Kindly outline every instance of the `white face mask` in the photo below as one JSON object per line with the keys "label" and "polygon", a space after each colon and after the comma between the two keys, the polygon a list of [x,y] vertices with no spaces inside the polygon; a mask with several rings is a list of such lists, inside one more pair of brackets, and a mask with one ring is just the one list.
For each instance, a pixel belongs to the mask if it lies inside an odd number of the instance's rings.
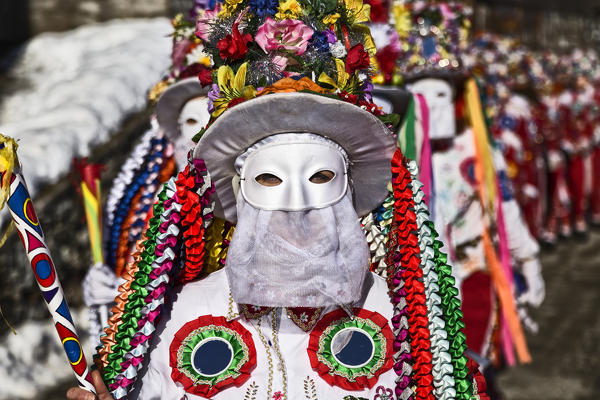
{"label": "white face mask", "polygon": [[195,135],[207,124],[210,118],[210,114],[208,111],[208,98],[204,96],[190,99],[183,107],[179,115],[178,122],[180,136],[175,141],[175,159],[179,168],[183,168],[186,164],[188,151],[193,148],[195,144],[192,140]]}
{"label": "white face mask", "polygon": [[299,211],[311,209],[320,209],[337,203],[346,193],[348,185],[347,172],[347,162],[342,149],[338,145],[323,138],[307,140],[308,134],[281,134],[266,139],[287,136],[285,141],[273,140],[269,143],[260,142],[256,148],[251,148],[245,157],[240,173],[240,186],[243,197],[247,203],[258,209],[266,210]]}
{"label": "white face mask", "polygon": [[440,79],[427,78],[416,81],[408,89],[415,94],[419,94],[423,95],[428,105],[430,122],[429,127],[429,133],[430,139],[442,139],[451,138],[456,135],[455,106],[454,108],[453,94],[454,95],[452,86],[444,80]]}

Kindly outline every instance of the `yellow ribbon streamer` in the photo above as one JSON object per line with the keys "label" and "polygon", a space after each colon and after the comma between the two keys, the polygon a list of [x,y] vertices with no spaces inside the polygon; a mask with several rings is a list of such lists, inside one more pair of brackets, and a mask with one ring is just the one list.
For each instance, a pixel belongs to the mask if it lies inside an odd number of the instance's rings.
{"label": "yellow ribbon streamer", "polygon": [[[478,89],[474,79],[469,79],[466,84],[466,103],[475,142],[475,173],[476,181],[482,184],[477,185],[478,193],[481,203],[488,215],[494,215],[494,202],[496,198],[496,172],[494,167],[490,145],[488,141],[487,129],[483,115]],[[511,334],[518,357],[521,363],[531,362],[531,357],[517,311],[512,290],[503,270],[497,253],[485,222],[482,235],[484,251],[493,283],[500,301],[501,308]]]}
{"label": "yellow ribbon streamer", "polygon": [[85,182],[81,182],[81,186],[84,202],[84,206],[88,228],[92,255],[94,263],[103,263],[102,242],[101,222],[100,193],[100,182],[97,178],[95,181],[97,196],[95,196]]}
{"label": "yellow ribbon streamer", "polygon": [[475,80],[471,78],[466,82],[466,97],[467,109],[473,131],[475,142],[476,155],[479,162],[475,170],[477,182],[483,183],[482,201],[486,208],[486,211],[491,212],[494,210],[494,204],[496,197],[496,175],[491,150],[488,139],[488,134],[482,110],[479,93]]}

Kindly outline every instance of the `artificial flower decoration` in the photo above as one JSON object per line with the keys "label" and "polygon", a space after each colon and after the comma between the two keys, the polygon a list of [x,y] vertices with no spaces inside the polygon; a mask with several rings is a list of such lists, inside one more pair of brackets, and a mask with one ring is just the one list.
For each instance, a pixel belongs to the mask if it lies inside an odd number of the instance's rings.
{"label": "artificial flower decoration", "polygon": [[258,45],[267,53],[274,50],[284,49],[298,55],[302,55],[306,50],[309,40],[313,35],[314,31],[299,20],[287,20],[277,21],[268,17],[265,22],[258,30],[255,38]]}
{"label": "artificial flower decoration", "polygon": [[366,2],[370,7],[370,14],[372,23],[388,23],[389,18],[388,15],[388,6],[386,0],[367,0]]}
{"label": "artificial flower decoration", "polygon": [[352,99],[352,103],[380,117],[380,111],[371,104],[371,75],[376,63],[375,44],[368,27],[370,7],[361,0],[225,0],[220,11],[207,11],[199,16],[195,31],[204,46],[204,50],[214,64],[211,80],[205,70],[199,69],[197,74],[203,85],[212,85],[209,94],[209,107],[212,117],[210,124],[229,108],[254,97],[281,92],[309,92],[322,95],[344,96],[343,100]]}
{"label": "artificial flower decoration", "polygon": [[410,12],[405,4],[401,2],[394,2],[392,9],[392,14],[395,28],[397,32],[401,38],[406,38],[410,32],[411,28],[411,17]]}
{"label": "artificial flower decoration", "polygon": [[244,57],[248,50],[247,43],[253,40],[251,35],[247,34],[241,34],[238,28],[240,23],[235,23],[232,28],[232,34],[228,34],[225,38],[216,43],[219,50],[219,55],[224,59],[238,60]]}
{"label": "artificial flower decoration", "polygon": [[225,0],[223,4],[222,9],[218,15],[221,17],[228,17],[232,15],[236,11],[238,7],[243,1],[244,0]]}
{"label": "artificial flower decoration", "polygon": [[454,73],[460,74],[463,69],[461,62],[462,49],[466,48],[466,43],[472,10],[463,4],[456,2],[411,1],[395,0],[391,7],[392,22],[399,36],[404,42],[398,58],[398,73],[404,80],[413,78],[426,71],[434,71]]}
{"label": "artificial flower decoration", "polygon": [[336,13],[328,15],[324,18],[323,19],[323,23],[327,25],[335,24],[340,17],[340,14]]}
{"label": "artificial flower decoration", "polygon": [[279,5],[279,0],[251,0],[247,3],[251,11],[256,15],[260,17],[271,16],[275,15]]}
{"label": "artificial flower decoration", "polygon": [[217,70],[218,93],[218,97],[214,98],[213,102],[214,108],[212,115],[216,117],[223,113],[226,109],[230,107],[230,103],[235,99],[237,104],[243,100],[236,100],[241,99],[245,100],[255,97],[257,91],[251,86],[246,86],[245,82],[247,70],[247,63],[242,64],[234,75],[233,70],[228,66],[222,66]]}
{"label": "artificial flower decoration", "polygon": [[287,19],[297,19],[302,15],[303,11],[301,6],[297,0],[287,0],[280,3],[277,14],[275,15],[276,19],[280,20]]}
{"label": "artificial flower decoration", "polygon": [[352,74],[357,70],[364,69],[368,68],[370,64],[370,60],[369,55],[365,50],[363,44],[357,44],[348,51],[345,68],[347,73]]}

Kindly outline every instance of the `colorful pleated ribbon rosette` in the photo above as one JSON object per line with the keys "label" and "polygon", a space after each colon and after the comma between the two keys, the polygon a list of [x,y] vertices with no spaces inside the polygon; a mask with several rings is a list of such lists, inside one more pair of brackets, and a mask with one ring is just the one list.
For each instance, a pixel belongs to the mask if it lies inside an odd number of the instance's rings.
{"label": "colorful pleated ribbon rosette", "polygon": [[[237,321],[228,321],[223,317],[218,317],[206,315],[187,323],[177,332],[170,346],[170,365],[172,369],[171,375],[173,380],[183,385],[186,392],[192,393],[203,397],[210,398],[227,386],[234,385],[240,386],[250,378],[250,373],[256,364],[256,352],[252,338],[251,333],[247,330]],[[217,374],[204,375],[194,366],[195,354],[203,344],[211,341],[226,343],[231,352],[229,364]]]}

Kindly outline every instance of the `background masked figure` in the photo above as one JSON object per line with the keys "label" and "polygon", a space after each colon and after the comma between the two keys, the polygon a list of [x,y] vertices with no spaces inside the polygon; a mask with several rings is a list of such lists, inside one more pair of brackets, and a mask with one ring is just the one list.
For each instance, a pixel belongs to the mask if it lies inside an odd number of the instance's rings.
{"label": "background masked figure", "polygon": [[[172,63],[168,76],[154,87],[149,96],[151,101],[156,101],[156,113],[151,118],[151,127],[144,135],[122,167],[121,171],[112,183],[111,191],[104,207],[103,242],[104,264],[91,266],[82,284],[85,303],[90,309],[90,325],[88,331],[91,342],[96,346],[108,317],[108,310],[112,307],[127,264],[132,261],[132,254],[136,251],[135,244],[140,238],[152,213],[152,205],[163,183],[186,165],[189,151],[195,143],[191,140],[209,121],[207,88],[203,88],[195,75],[199,69],[209,67],[210,63],[199,40],[194,37],[193,28],[195,20],[189,21],[180,16],[174,19]],[[220,220],[209,234],[220,239],[231,233]],[[219,260],[213,259],[210,271],[222,266]],[[190,12],[190,17],[197,16],[204,11],[193,8]]]}

